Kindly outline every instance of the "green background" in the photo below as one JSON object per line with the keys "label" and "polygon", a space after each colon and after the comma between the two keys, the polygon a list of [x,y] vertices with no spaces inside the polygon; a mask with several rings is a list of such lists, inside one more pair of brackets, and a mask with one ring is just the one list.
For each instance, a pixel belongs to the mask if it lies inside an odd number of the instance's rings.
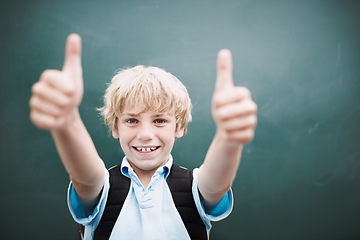
{"label": "green background", "polygon": [[83,40],[83,62],[85,92],[80,112],[101,156],[109,167],[119,163],[123,155],[118,142],[112,139],[95,108],[102,106],[102,96],[107,84],[118,69],[141,64],[162,67],[174,74],[187,86],[194,105],[193,118],[188,135],[176,142],[173,152],[175,162],[191,169],[200,166],[216,129],[211,116],[210,105],[216,74],[216,53],[223,47],[233,52],[235,84],[249,87],[258,106],[258,123],[255,140],[245,147],[241,165],[233,185],[235,204],[232,214],[225,220],[214,224],[212,239],[243,239],[248,240],[277,239],[315,239],[360,239],[360,1],[259,0],[183,1],[156,0],[152,1],[108,1],[0,0],[0,109],[1,113],[0,156],[0,239],[77,239],[77,228],[66,207],[66,193],[69,179],[60,161],[49,133],[35,128],[29,120],[28,102],[32,86],[38,79],[42,71],[49,68],[62,69],[66,36],[73,32],[79,33]]}

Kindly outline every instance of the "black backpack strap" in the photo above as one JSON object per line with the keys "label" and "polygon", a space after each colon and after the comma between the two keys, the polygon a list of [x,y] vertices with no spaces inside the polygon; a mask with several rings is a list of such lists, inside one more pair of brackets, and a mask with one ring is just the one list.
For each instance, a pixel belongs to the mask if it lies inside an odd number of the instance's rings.
{"label": "black backpack strap", "polygon": [[168,177],[167,182],[169,187],[176,207],[181,217],[191,239],[194,240],[207,240],[207,234],[206,227],[199,214],[196,207],[192,193],[192,183],[193,179],[192,172],[184,168],[180,167],[176,165],[172,165],[172,168]]}
{"label": "black backpack strap", "polygon": [[114,167],[109,170],[110,176],[110,187],[106,204],[103,215],[100,221],[98,226],[95,231],[93,240],[108,240],[111,234],[112,230],[119,215],[126,198],[128,194],[130,187],[130,179],[122,175],[120,168],[120,165]]}

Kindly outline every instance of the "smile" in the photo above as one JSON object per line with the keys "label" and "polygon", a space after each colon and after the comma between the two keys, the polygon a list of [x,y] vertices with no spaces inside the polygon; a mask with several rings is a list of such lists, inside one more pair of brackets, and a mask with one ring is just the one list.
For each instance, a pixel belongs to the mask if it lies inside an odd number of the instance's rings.
{"label": "smile", "polygon": [[147,153],[152,152],[158,149],[159,148],[161,147],[159,146],[157,147],[132,147],[137,151],[143,153]]}

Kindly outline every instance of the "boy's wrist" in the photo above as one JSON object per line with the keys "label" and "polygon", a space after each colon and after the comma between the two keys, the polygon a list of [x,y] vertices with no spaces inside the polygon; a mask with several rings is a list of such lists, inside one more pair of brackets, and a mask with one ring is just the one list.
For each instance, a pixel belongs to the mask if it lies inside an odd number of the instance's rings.
{"label": "boy's wrist", "polygon": [[217,130],[215,134],[214,141],[225,149],[232,150],[237,150],[240,148],[242,151],[244,144],[241,143],[237,141],[233,141],[230,139],[228,137],[226,133],[221,131]]}
{"label": "boy's wrist", "polygon": [[78,108],[75,108],[67,117],[63,117],[60,121],[64,121],[60,125],[59,123],[60,127],[56,128],[51,130],[52,133],[64,133],[78,126],[82,123],[80,115]]}

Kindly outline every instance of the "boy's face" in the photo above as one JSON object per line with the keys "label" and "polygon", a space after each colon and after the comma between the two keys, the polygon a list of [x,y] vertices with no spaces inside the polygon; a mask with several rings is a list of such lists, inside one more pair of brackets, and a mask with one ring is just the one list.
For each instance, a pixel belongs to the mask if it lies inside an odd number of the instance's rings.
{"label": "boy's face", "polygon": [[183,129],[176,132],[176,121],[174,116],[163,113],[158,113],[149,111],[138,114],[137,109],[125,108],[117,123],[118,132],[112,131],[112,134],[115,139],[119,139],[120,144],[128,160],[138,175],[145,174],[156,171],[157,168],[163,165],[167,162],[175,140],[175,138],[179,138],[183,136]]}

